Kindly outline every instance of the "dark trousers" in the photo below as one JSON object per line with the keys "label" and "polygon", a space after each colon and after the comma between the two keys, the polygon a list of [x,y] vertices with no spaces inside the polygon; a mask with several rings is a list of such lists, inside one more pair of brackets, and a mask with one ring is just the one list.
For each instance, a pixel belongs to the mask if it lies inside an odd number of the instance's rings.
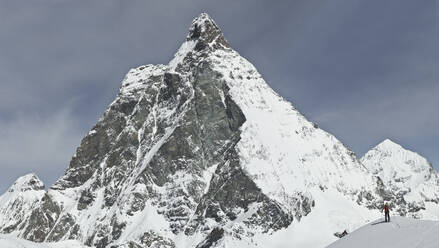
{"label": "dark trousers", "polygon": [[390,215],[388,211],[386,211],[385,214],[385,222],[390,222]]}

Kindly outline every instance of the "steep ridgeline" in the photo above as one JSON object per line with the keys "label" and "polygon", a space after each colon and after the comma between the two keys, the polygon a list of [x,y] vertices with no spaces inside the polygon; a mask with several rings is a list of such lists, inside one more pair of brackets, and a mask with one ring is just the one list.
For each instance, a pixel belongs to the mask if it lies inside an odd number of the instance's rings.
{"label": "steep ridgeline", "polygon": [[[2,213],[11,213],[1,219],[0,230],[32,241],[49,242],[74,239],[93,247],[196,247],[200,248],[217,247],[324,247],[336,239],[334,233],[346,229],[351,230],[377,218],[383,201],[381,192],[382,188],[376,179],[341,142],[309,121],[290,104],[272,90],[253,66],[230,47],[219,28],[207,14],[201,14],[192,24],[186,40],[168,65],[147,65],[130,70],[123,81],[118,96],[81,143],[64,175],[46,192],[37,186],[35,198],[16,198],[25,203],[27,211],[15,210],[14,204],[1,205]],[[2,201],[10,199],[7,192]]]}
{"label": "steep ridgeline", "polygon": [[439,198],[439,178],[437,172],[425,158],[414,152],[405,149],[401,146],[388,139],[375,147],[365,154],[361,161],[372,173],[378,177],[383,184],[387,186],[392,194],[383,191],[383,198],[393,204],[395,204],[400,215],[409,215],[417,218],[432,219],[438,219],[439,207],[438,208]]}

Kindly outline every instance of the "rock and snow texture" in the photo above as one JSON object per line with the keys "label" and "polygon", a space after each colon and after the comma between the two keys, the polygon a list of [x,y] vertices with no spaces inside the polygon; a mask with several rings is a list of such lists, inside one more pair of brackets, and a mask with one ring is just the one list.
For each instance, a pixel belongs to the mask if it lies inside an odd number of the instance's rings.
{"label": "rock and snow texture", "polygon": [[31,215],[32,211],[38,208],[46,193],[44,189],[44,185],[40,179],[34,174],[28,174],[17,179],[7,192],[0,196],[0,233],[8,233],[13,232],[23,237],[31,239],[33,238],[33,231],[26,225],[30,221],[32,217]]}
{"label": "rock and snow texture", "polygon": [[[25,202],[27,211],[16,210],[13,204],[1,204],[0,209],[6,213],[26,213],[8,216],[8,229],[0,229],[1,232],[38,242],[56,242],[74,239],[87,246],[100,247],[185,247],[324,247],[336,239],[334,233],[347,229],[351,231],[378,217],[388,189],[336,138],[310,122],[290,104],[272,90],[253,66],[230,47],[219,28],[207,14],[202,14],[192,22],[187,38],[168,65],[146,65],[130,70],[124,79],[118,95],[77,149],[65,174],[47,192],[37,187],[35,197]],[[3,199],[21,198],[15,195]],[[404,204],[398,209],[407,209]]]}
{"label": "rock and snow texture", "polygon": [[439,247],[439,222],[435,221],[417,220],[409,218],[399,217],[393,217],[390,222],[387,223],[382,220],[378,220],[364,226],[328,246],[328,248],[368,248],[370,247],[379,248],[435,248]]}
{"label": "rock and snow texture", "polygon": [[439,213],[438,205],[439,201],[439,180],[438,173],[426,159],[418,154],[408,150],[388,139],[379,144],[364,155],[361,161],[371,172],[382,180],[382,182],[398,197],[395,199],[389,199],[391,203],[395,201],[407,205],[407,212],[400,212],[401,216],[407,214],[419,218],[434,219],[438,219]]}
{"label": "rock and snow texture", "polygon": [[0,235],[0,247],[3,248],[86,248],[88,247],[84,246],[77,241],[65,241],[54,243],[38,243],[25,240],[21,239],[19,239],[11,235]]}

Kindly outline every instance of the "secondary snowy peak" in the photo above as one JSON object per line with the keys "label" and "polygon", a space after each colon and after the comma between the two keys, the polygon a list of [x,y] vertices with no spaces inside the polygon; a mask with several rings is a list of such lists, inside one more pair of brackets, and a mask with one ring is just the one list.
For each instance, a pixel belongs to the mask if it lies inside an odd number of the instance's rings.
{"label": "secondary snowy peak", "polygon": [[[372,173],[380,178],[384,184],[388,185],[392,191],[399,195],[406,202],[413,205],[411,208],[415,210],[428,208],[429,202],[439,202],[439,180],[438,173],[426,159],[417,153],[406,149],[400,145],[388,139],[387,139],[366,153],[360,160]],[[426,200],[427,204],[423,204]]]}
{"label": "secondary snowy peak", "polygon": [[43,182],[38,178],[36,174],[32,173],[19,177],[8,190],[8,192],[13,192],[20,191],[22,192],[32,190],[44,190],[45,187]]}
{"label": "secondary snowy peak", "polygon": [[403,149],[402,146],[396,143],[389,139],[386,139],[380,143],[375,147],[376,149],[385,150],[396,150]]}
{"label": "secondary snowy peak", "polygon": [[26,222],[30,220],[33,210],[39,207],[40,202],[43,198],[45,194],[44,185],[40,179],[34,174],[28,174],[17,179],[7,192],[0,197],[0,233],[9,233],[13,232],[18,235],[22,235],[25,237],[30,237],[26,235],[32,233],[25,230]]}
{"label": "secondary snowy peak", "polygon": [[436,174],[434,169],[430,163],[422,156],[414,152],[404,148],[400,145],[388,139],[386,139],[366,153],[361,159],[362,163],[375,174],[379,174],[384,181],[397,178],[402,179],[407,176],[411,176],[413,174],[422,174],[427,180],[431,174]]}

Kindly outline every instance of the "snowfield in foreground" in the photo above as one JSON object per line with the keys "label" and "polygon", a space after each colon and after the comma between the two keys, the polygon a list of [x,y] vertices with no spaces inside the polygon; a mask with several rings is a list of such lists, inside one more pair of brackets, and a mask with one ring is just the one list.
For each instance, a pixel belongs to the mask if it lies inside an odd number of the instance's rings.
{"label": "snowfield in foreground", "polygon": [[55,243],[38,243],[29,241],[22,239],[20,239],[10,235],[0,235],[0,247],[3,248],[68,248],[86,248],[87,246],[82,245],[77,241],[63,241]]}
{"label": "snowfield in foreground", "polygon": [[436,234],[439,233],[439,221],[432,221],[418,220],[401,217],[391,217],[391,222],[387,223],[382,219],[380,219],[364,226],[335,242],[326,248],[349,248],[353,247],[360,248],[366,248],[370,247],[381,248],[435,248],[439,247],[439,236]]}

